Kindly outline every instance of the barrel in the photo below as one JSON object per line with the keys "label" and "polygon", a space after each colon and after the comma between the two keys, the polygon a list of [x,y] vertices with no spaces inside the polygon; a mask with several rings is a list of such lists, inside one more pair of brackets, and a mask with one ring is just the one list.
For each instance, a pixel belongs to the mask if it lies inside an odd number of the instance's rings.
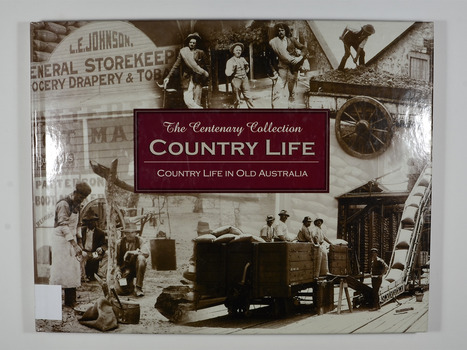
{"label": "barrel", "polygon": [[152,268],[158,270],[164,271],[171,270],[176,270],[176,259],[175,240],[171,239],[150,239],[151,254],[151,258]]}

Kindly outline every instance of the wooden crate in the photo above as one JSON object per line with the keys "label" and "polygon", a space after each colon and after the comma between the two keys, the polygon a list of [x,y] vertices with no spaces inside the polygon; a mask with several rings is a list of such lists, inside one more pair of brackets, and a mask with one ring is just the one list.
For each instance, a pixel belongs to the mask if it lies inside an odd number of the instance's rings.
{"label": "wooden crate", "polygon": [[331,245],[329,251],[328,258],[329,270],[331,274],[338,275],[345,275],[350,274],[350,269],[349,250],[347,246],[343,246]]}
{"label": "wooden crate", "polygon": [[256,250],[255,271],[253,287],[253,294],[257,296],[286,297],[291,297],[295,288],[300,289],[302,285],[310,284],[314,281],[315,275],[314,261],[317,254],[317,249],[312,244],[306,243],[272,242],[274,243],[260,243],[256,244]]}

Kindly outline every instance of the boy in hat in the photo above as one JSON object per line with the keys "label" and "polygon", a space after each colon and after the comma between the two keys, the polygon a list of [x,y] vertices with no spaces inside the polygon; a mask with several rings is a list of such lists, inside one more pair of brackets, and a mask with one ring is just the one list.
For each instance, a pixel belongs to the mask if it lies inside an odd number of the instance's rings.
{"label": "boy in hat", "polygon": [[234,108],[238,108],[240,104],[241,98],[241,94],[243,94],[248,108],[254,108],[251,95],[249,82],[247,74],[249,71],[249,65],[245,58],[240,56],[244,49],[244,44],[238,42],[231,45],[230,50],[233,56],[226,62],[226,66],[225,73],[227,77],[231,77],[231,82],[232,86],[235,96]]}
{"label": "boy in hat", "polygon": [[83,225],[81,229],[81,234],[78,238],[78,243],[82,249],[81,272],[81,278],[82,282],[86,282],[90,280],[94,280],[94,273],[98,274],[102,277],[105,278],[105,272],[103,271],[99,274],[99,268],[104,269],[108,260],[106,255],[107,245],[105,232],[97,227],[97,223],[99,219],[98,215],[93,210],[89,210],[83,218],[82,221]]}
{"label": "boy in hat", "polygon": [[372,311],[378,310],[382,307],[380,305],[379,294],[379,290],[382,283],[383,275],[388,271],[388,266],[382,258],[378,257],[378,248],[372,248],[371,251],[371,270],[370,270],[372,286],[373,291],[372,292],[372,300],[373,304]]}
{"label": "boy in hat", "polygon": [[[122,231],[124,233],[124,237],[117,242],[117,263],[119,270],[117,273],[117,279],[126,278],[126,286],[119,286],[121,287],[119,291],[120,294],[128,294],[132,292],[134,287],[134,292],[137,297],[144,296],[143,287],[144,276],[147,264],[146,260],[149,256],[149,250],[143,239],[139,236],[137,236],[138,230],[135,223],[127,223]],[[133,281],[136,277],[136,285],[134,286]]]}
{"label": "boy in hat", "polygon": [[338,70],[344,70],[346,62],[351,53],[352,46],[356,52],[356,55],[353,59],[354,63],[357,64],[357,60],[359,65],[365,65],[365,54],[364,47],[367,42],[369,36],[375,33],[375,30],[373,26],[368,24],[358,29],[347,26],[344,30],[339,39],[343,41],[345,51],[344,55],[341,60]]}
{"label": "boy in hat", "polygon": [[266,218],[266,224],[261,228],[260,233],[260,237],[264,239],[267,242],[272,242],[275,235],[275,228],[273,225],[275,219],[273,215],[268,215]]}
{"label": "boy in hat", "polygon": [[303,224],[302,228],[299,231],[297,235],[297,240],[300,242],[312,242],[312,238],[310,226],[313,221],[311,217],[309,216],[305,216],[302,222]]}
{"label": "boy in hat", "polygon": [[197,48],[201,38],[198,33],[191,33],[185,40],[185,45],[180,51],[178,57],[168,75],[164,80],[164,87],[166,87],[175,72],[179,72],[184,101],[187,107],[191,109],[201,109],[202,88],[207,82],[209,75],[208,70],[207,72],[208,61],[207,57],[203,51]]}

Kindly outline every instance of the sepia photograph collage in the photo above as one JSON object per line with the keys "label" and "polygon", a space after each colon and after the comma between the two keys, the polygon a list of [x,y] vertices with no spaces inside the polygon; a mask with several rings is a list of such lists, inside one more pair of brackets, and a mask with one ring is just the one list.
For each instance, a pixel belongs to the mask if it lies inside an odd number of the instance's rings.
{"label": "sepia photograph collage", "polygon": [[[433,102],[435,27],[433,21],[324,20],[275,19],[197,20],[95,20],[39,21],[30,23],[30,74],[32,163],[34,276],[37,332],[222,335],[416,333],[428,331],[430,292]],[[149,155],[158,161],[140,162],[139,141],[146,132],[152,141]],[[157,188],[140,190],[144,173]],[[51,292],[58,315],[48,316]],[[139,124],[143,112],[150,111],[148,123]],[[266,155],[260,152],[265,137]]]}

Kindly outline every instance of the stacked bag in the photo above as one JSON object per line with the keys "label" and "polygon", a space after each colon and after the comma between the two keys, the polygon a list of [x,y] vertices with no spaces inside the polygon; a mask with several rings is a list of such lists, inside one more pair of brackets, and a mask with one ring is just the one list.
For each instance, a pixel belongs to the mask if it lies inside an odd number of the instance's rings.
{"label": "stacked bag", "polygon": [[404,277],[405,270],[409,262],[411,249],[416,238],[414,234],[415,226],[420,205],[429,188],[431,185],[431,166],[427,166],[423,173],[415,184],[406,201],[402,217],[398,235],[396,239],[391,268],[387,276],[385,277],[386,281],[390,283],[395,281],[398,282]]}
{"label": "stacked bag", "polygon": [[228,225],[219,227],[209,233],[198,236],[194,241],[197,243],[202,242],[213,243],[218,244],[225,243],[250,242],[265,242],[265,240],[258,236],[247,234],[238,228],[233,226]]}

